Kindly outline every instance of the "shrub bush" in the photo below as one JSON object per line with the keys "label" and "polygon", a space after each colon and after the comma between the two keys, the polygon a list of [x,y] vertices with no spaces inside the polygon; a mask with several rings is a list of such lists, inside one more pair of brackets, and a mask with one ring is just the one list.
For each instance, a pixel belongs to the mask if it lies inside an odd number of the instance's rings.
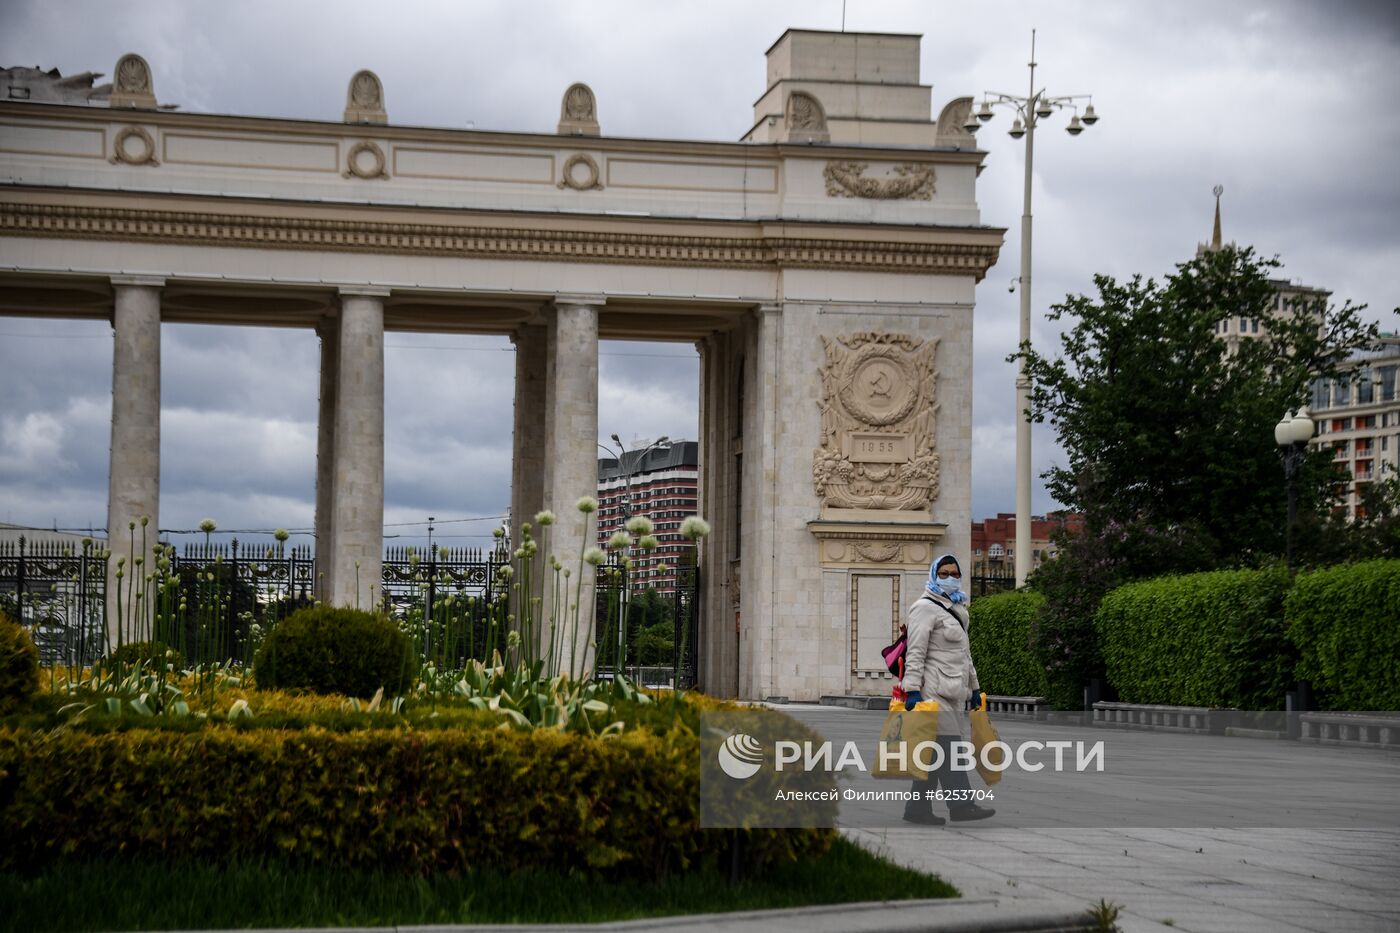
{"label": "shrub bush", "polygon": [[[629,731],[606,739],[552,730],[519,731],[496,729],[245,730],[226,725],[190,731],[144,727],[101,733],[0,728],[0,869],[30,869],[58,858],[190,858],[211,861],[268,859],[424,874],[489,869],[495,871],[577,871],[609,877],[654,878],[674,872],[723,865],[733,832],[699,829],[699,743],[693,730]],[[832,830],[749,830],[740,834],[745,871],[812,857],[830,848]]]}
{"label": "shrub bush", "polygon": [[368,698],[382,686],[389,697],[407,693],[418,666],[412,639],[386,616],[362,610],[321,606],[298,610],[272,628],[263,641],[253,661],[257,686],[275,689],[300,689]]}
{"label": "shrub bush", "polygon": [[180,651],[160,641],[139,641],[125,643],[113,651],[105,660],[108,666],[118,663],[131,667],[138,662],[146,662],[149,667],[153,660],[163,658],[172,669],[181,670],[186,669],[186,659]]}
{"label": "shrub bush", "polygon": [[1400,621],[1400,560],[1379,560],[1331,567],[1299,575],[1287,601],[1288,636],[1299,652],[1298,676],[1313,683],[1320,705],[1328,709],[1375,710],[1400,710]]}
{"label": "shrub bush", "polygon": [[1031,627],[1034,616],[1044,603],[1044,596],[1033,591],[1023,590],[989,596],[973,601],[970,608],[969,638],[973,657],[983,689],[996,694],[1023,696],[1045,696],[1049,690],[1045,670],[1034,651],[1031,640]]}
{"label": "shrub bush", "polygon": [[37,649],[28,633],[22,626],[7,615],[0,613],[0,715],[27,704],[39,690],[39,658]]}
{"label": "shrub bush", "polygon": [[1045,603],[1037,612],[1032,628],[1033,646],[1048,678],[1048,697],[1054,709],[1082,709],[1086,683],[1107,676],[1094,618],[1104,595],[1119,585],[1168,573],[1188,573],[1210,568],[1211,550],[1209,535],[1200,527],[1161,525],[1145,520],[1129,522],[1107,521],[1097,522],[1091,519],[1083,532],[1058,538],[1059,554],[1033,571],[1030,585],[1045,596]]}
{"label": "shrub bush", "polygon": [[1286,569],[1221,571],[1158,578],[1117,587],[1103,598],[1095,620],[1108,677],[1124,702],[1251,709],[1279,709],[1296,661],[1286,637],[1283,603],[1291,582]]}

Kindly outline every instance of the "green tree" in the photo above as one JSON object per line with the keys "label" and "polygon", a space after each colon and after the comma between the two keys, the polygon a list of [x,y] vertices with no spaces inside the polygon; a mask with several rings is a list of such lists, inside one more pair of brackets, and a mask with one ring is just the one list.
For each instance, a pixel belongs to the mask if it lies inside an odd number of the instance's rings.
{"label": "green tree", "polygon": [[[1361,322],[1359,306],[1307,306],[1277,317],[1272,315],[1276,292],[1269,275],[1280,263],[1256,257],[1251,249],[1228,246],[1181,264],[1162,284],[1136,276],[1122,284],[1108,276],[1096,276],[1097,297],[1071,296],[1048,313],[1050,321],[1073,321],[1055,358],[1025,347],[1011,359],[1024,358],[1032,384],[1032,417],[1052,423],[1069,462],[1048,471],[1048,488],[1057,500],[1085,514],[1090,534],[1110,523],[1148,521],[1200,533],[1219,564],[1247,563],[1282,552],[1286,490],[1272,428],[1284,410],[1300,407],[1315,375],[1333,376],[1351,352],[1376,342],[1377,327]],[[1329,452],[1318,450],[1309,459],[1300,478],[1300,507],[1314,512],[1329,502],[1335,478]],[[1241,317],[1266,321],[1260,337],[1242,340],[1238,353],[1227,355],[1216,331],[1220,321]]]}
{"label": "green tree", "polygon": [[[1056,707],[1077,707],[1083,683],[1104,673],[1092,621],[1100,599],[1111,587],[1148,576],[1263,563],[1284,552],[1286,487],[1272,428],[1284,411],[1302,406],[1314,376],[1333,376],[1351,352],[1376,342],[1377,328],[1360,320],[1363,307],[1312,305],[1274,316],[1276,289],[1269,275],[1280,263],[1257,257],[1251,249],[1232,246],[1200,254],[1160,282],[1135,276],[1123,284],[1108,276],[1095,276],[1096,296],[1072,295],[1050,309],[1048,320],[1070,323],[1054,357],[1025,346],[1010,359],[1023,359],[1032,384],[1031,415],[1038,422],[1051,421],[1068,461],[1045,474],[1055,499],[1085,515],[1085,534],[1059,541],[1058,556],[1035,575],[1033,585],[1047,596],[1035,623],[1035,641]],[[1329,451],[1316,450],[1306,459],[1299,481],[1301,514],[1325,515],[1337,480]],[[1221,321],[1242,318],[1264,320],[1262,332],[1230,355],[1216,331]]]}

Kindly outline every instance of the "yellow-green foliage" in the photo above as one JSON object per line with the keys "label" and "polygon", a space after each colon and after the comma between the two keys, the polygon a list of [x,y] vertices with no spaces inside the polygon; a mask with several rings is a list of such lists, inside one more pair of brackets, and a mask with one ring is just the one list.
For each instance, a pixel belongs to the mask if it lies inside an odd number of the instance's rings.
{"label": "yellow-green foliage", "polygon": [[982,689],[994,694],[1018,696],[1046,696],[1049,689],[1045,669],[1035,654],[1031,641],[1031,622],[1044,601],[1044,596],[1031,591],[1024,590],[998,594],[974,600],[970,607],[969,641]]}
{"label": "yellow-green foliage", "polygon": [[1358,710],[1400,710],[1400,578],[1400,560],[1377,560],[1361,563],[1331,567],[1299,575],[1287,600],[1288,636],[1300,653],[1299,676],[1312,682],[1324,708]]}
{"label": "yellow-green foliage", "polygon": [[0,612],[0,715],[23,705],[39,690],[39,663],[37,650],[27,631],[19,624]]}
{"label": "yellow-green foliage", "polygon": [[[732,836],[728,831],[702,831],[698,824],[699,745],[693,730],[632,731],[604,739],[551,730],[455,729],[364,729],[339,733],[314,726],[298,730],[215,727],[190,731],[150,728],[103,732],[0,728],[0,867],[14,870],[61,857],[189,857],[212,860],[274,857],[303,862],[427,873],[485,868],[501,871],[544,869],[649,877],[718,863]],[[825,852],[832,831],[752,831],[745,832],[744,865],[754,868]]]}
{"label": "yellow-green foliage", "polygon": [[1262,709],[1279,709],[1295,663],[1285,636],[1283,603],[1291,581],[1286,571],[1281,567],[1264,570],[1236,570],[1161,577],[1122,586],[1105,595],[1095,619],[1108,677],[1124,701],[1133,703]]}

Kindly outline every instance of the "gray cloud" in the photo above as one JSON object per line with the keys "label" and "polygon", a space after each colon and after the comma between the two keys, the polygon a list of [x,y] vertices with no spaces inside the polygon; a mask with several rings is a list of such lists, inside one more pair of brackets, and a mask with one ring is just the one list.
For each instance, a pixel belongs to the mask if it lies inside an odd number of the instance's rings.
{"label": "gray cloud", "polygon": [[[1060,132],[1064,117],[1051,118],[1036,141],[1034,341],[1049,348],[1057,336],[1043,312],[1067,293],[1090,291],[1094,272],[1163,276],[1209,235],[1213,184],[1225,184],[1225,236],[1283,258],[1286,274],[1371,306],[1371,317],[1396,330],[1400,197],[1392,155],[1400,146],[1400,117],[1382,105],[1399,89],[1397,8],[1392,2],[1185,2],[1177,4],[994,1],[960,6],[907,1],[848,5],[849,29],[923,33],[923,77],[934,86],[935,110],[951,97],[991,90],[1024,93],[1030,28],[1040,25],[1037,77],[1053,93],[1092,93],[1103,122],[1074,140]],[[588,4],[420,2],[391,10],[369,3],[192,4],[166,0],[117,7],[87,0],[60,5],[21,0],[0,6],[0,63],[110,72],[119,54],[137,50],[153,64],[159,99],[202,111],[338,120],[350,74],[370,66],[384,79],[390,118],[399,123],[550,132],[566,85],[587,80],[598,94],[603,132],[620,136],[737,139],[765,82],[763,51],[788,27],[837,28],[841,2],[611,3],[605,16]],[[170,325],[164,329],[163,525],[187,528],[209,513],[227,527],[309,526],[314,475],[318,345],[310,332]],[[386,368],[387,522],[498,513],[508,498],[513,355],[500,339],[391,333]],[[31,524],[104,522],[111,332],[100,322],[0,320],[0,519]],[[1017,343],[1018,297],[1005,288],[1018,269],[1023,146],[1003,135],[1011,117],[1003,112],[979,136],[989,156],[977,190],[984,223],[1008,228],[1000,263],[980,287],[974,321],[974,515],[1014,509],[1014,370],[1004,359]],[[695,437],[698,360],[689,344],[606,343],[600,361],[600,434]],[[1041,471],[1060,457],[1048,427],[1034,432],[1034,464]],[[486,533],[479,525],[458,524],[450,534]],[[1054,505],[1039,491],[1036,511]]]}

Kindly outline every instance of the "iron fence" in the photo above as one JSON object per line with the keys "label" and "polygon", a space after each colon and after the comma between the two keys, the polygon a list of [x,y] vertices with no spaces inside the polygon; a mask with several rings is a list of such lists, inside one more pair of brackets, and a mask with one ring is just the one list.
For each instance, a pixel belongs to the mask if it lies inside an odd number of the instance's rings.
{"label": "iron fence", "polygon": [[1016,586],[1015,573],[1011,568],[979,568],[980,572],[975,573],[970,579],[969,595],[979,597],[1014,590]]}
{"label": "iron fence", "polygon": [[[148,589],[154,598],[141,625],[125,624],[123,641],[156,638],[179,650],[189,662],[250,660],[254,624],[266,629],[298,607],[313,604],[318,575],[316,557],[311,546],[250,546],[234,540],[225,543],[195,542],[175,547]],[[500,572],[512,562],[505,549],[436,548],[420,555],[411,548],[394,548],[386,549],[377,601],[393,617],[413,620],[420,628],[424,657],[452,666],[483,655],[493,625],[503,625],[511,580]],[[107,570],[101,542],[85,541],[77,551],[65,542],[31,542],[23,538],[0,543],[0,607],[30,629],[45,665],[86,666],[95,663],[107,650],[109,623]],[[699,572],[692,566],[678,569],[675,591],[666,598],[674,633],[670,665],[641,665],[635,647],[640,622],[623,611],[629,593],[627,569],[615,560],[598,567],[594,594],[598,675],[608,677],[620,664],[632,679],[651,685],[694,686],[699,612]],[[629,645],[625,659],[620,656],[623,643]]]}
{"label": "iron fence", "polygon": [[64,542],[31,542],[24,537],[0,543],[0,608],[29,629],[44,665],[91,664],[101,656],[105,645],[106,563],[94,542],[85,538],[76,553],[72,544]]}

